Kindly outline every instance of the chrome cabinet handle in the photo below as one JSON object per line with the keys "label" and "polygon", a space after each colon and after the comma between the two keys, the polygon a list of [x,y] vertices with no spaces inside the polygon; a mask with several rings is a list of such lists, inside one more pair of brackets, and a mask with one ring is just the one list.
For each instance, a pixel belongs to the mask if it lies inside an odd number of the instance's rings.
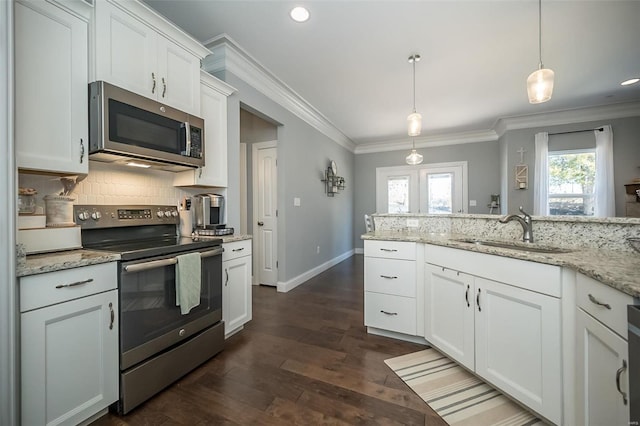
{"label": "chrome cabinet handle", "polygon": [[395,316],[399,314],[396,312],[389,312],[382,310],[380,312],[387,315],[391,316]]}
{"label": "chrome cabinet handle", "polygon": [[390,252],[397,252],[397,249],[390,249],[380,248],[381,251]]}
{"label": "chrome cabinet handle", "polygon": [[82,165],[85,152],[85,149],[82,137],[80,140],[81,151],[80,149],[80,162]]}
{"label": "chrome cabinet handle", "polygon": [[621,375],[627,368],[627,364],[626,360],[623,360],[622,365],[622,367],[617,370],[616,375],[616,384],[618,392],[622,395],[624,405],[627,405],[628,401],[627,398],[627,394],[621,390],[620,383],[620,379]]}
{"label": "chrome cabinet handle", "polygon": [[229,285],[228,284],[229,278],[228,269],[225,269],[226,278],[225,282],[225,286]]}
{"label": "chrome cabinet handle", "polygon": [[264,224],[264,222],[260,221],[258,221],[257,224],[259,226],[263,226]]}
{"label": "chrome cabinet handle", "polygon": [[591,302],[595,304],[603,307],[609,310],[611,310],[612,309],[610,305],[609,304],[598,301],[592,294],[588,294],[588,297]]}
{"label": "chrome cabinet handle", "polygon": [[396,279],[399,277],[395,276],[381,275],[379,276],[386,279]]}
{"label": "chrome cabinet handle", "polygon": [[73,287],[89,283],[93,282],[93,279],[91,278],[86,280],[74,282],[69,284],[62,284],[58,285],[54,288],[59,289],[70,287]]}
{"label": "chrome cabinet handle", "polygon": [[244,249],[244,247],[236,249],[232,249],[233,252],[237,252],[245,250]]}
{"label": "chrome cabinet handle", "polygon": [[470,285],[467,285],[467,288],[465,294],[465,299],[468,307],[470,307],[469,297]]}
{"label": "chrome cabinet handle", "polygon": [[479,313],[480,311],[481,313],[480,297],[481,289],[478,289],[478,291],[476,301]]}
{"label": "chrome cabinet handle", "polygon": [[164,76],[162,79],[163,88],[162,97],[164,98],[166,93],[167,87]]}
{"label": "chrome cabinet handle", "polygon": [[152,80],[153,84],[152,89],[152,94],[156,93],[155,92],[156,86],[156,82],[155,73],[152,72]]}
{"label": "chrome cabinet handle", "polygon": [[114,322],[115,318],[115,314],[114,312],[113,305],[110,301],[109,305],[110,313],[110,322],[109,329],[113,329]]}

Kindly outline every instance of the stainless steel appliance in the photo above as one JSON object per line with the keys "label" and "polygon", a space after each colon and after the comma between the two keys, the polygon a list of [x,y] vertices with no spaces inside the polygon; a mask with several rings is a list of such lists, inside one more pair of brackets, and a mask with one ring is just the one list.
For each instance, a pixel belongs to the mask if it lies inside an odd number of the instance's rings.
{"label": "stainless steel appliance", "polygon": [[199,194],[194,196],[192,206],[192,210],[194,211],[195,227],[200,229],[215,228],[225,223],[225,201],[224,196],[217,194]]}
{"label": "stainless steel appliance", "polygon": [[155,101],[101,81],[89,83],[89,148],[90,160],[152,167],[175,172],[204,166],[204,120]]}
{"label": "stainless steel appliance", "polygon": [[[75,219],[82,227],[83,248],[120,253],[118,282],[120,327],[120,399],[112,408],[121,414],[125,414],[223,349],[224,339],[224,326],[222,320],[222,248],[220,239],[202,239],[176,236],[179,217],[176,206],[115,206],[75,205],[74,210]],[[200,304],[184,316],[176,302],[176,256],[196,251],[200,253],[202,263]]]}
{"label": "stainless steel appliance", "polygon": [[640,425],[640,306],[628,305],[628,339],[629,361],[629,384],[630,416],[630,425]]}

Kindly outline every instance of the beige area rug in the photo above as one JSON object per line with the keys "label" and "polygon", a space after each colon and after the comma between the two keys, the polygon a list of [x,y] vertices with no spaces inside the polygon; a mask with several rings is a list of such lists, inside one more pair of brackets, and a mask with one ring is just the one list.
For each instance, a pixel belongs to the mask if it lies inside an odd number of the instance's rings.
{"label": "beige area rug", "polygon": [[535,425],[546,425],[543,421],[479,379],[436,350],[432,348],[386,360],[386,364],[420,397],[450,425],[496,426]]}

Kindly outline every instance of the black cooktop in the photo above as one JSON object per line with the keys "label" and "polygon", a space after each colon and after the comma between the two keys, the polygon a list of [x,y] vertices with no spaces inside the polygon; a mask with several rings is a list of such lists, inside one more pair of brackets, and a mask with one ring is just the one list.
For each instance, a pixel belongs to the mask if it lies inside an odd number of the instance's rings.
{"label": "black cooktop", "polygon": [[114,241],[92,244],[84,244],[84,248],[93,250],[106,251],[113,253],[118,253],[123,261],[131,260],[183,253],[190,251],[201,251],[222,244],[222,239],[200,239],[188,237],[172,237],[174,236],[160,239],[149,239],[130,241]]}

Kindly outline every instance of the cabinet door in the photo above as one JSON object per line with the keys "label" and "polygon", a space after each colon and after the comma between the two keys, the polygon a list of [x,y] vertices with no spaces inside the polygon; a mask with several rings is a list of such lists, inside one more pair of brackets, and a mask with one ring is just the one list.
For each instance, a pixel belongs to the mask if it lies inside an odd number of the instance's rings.
{"label": "cabinet door", "polygon": [[474,310],[475,306],[474,297],[474,277],[449,269],[425,263],[425,339],[450,357],[468,368],[473,370],[475,366]]}
{"label": "cabinet door", "polygon": [[476,334],[476,372],[485,379],[535,411],[540,413],[556,424],[561,423],[562,395],[560,312],[560,299],[489,280],[475,278],[475,296],[477,300],[475,320]]}
{"label": "cabinet door", "polygon": [[96,80],[103,80],[115,85],[144,96],[156,99],[158,92],[162,90],[161,78],[157,70],[157,33],[145,24],[106,1],[98,1],[95,6],[96,10]]}
{"label": "cabinet door", "polygon": [[105,408],[118,399],[118,325],[117,290],[105,292],[21,314],[21,378],[22,400],[22,425],[77,424]]}
{"label": "cabinet door", "polygon": [[87,104],[88,90],[88,31],[87,22],[48,2],[22,0],[15,3],[15,130],[17,166],[22,169],[68,173],[88,173],[88,108]]}
{"label": "cabinet door", "polygon": [[180,46],[160,35],[158,35],[158,73],[160,77],[158,96],[158,101],[168,104],[176,108],[196,116],[201,116],[200,93],[200,60]]}
{"label": "cabinet door", "polygon": [[[627,342],[581,309],[577,309],[576,323],[577,327],[577,358],[576,368],[577,390],[577,408],[576,419],[578,424],[585,425],[628,425],[630,420],[628,401],[628,381],[627,359],[628,347]],[[623,398],[622,391],[627,395]]]}
{"label": "cabinet door", "polygon": [[223,297],[223,318],[225,322],[225,335],[228,336],[242,326],[252,318],[251,291],[251,256],[245,256],[234,259],[225,261],[223,265],[224,282]]}

